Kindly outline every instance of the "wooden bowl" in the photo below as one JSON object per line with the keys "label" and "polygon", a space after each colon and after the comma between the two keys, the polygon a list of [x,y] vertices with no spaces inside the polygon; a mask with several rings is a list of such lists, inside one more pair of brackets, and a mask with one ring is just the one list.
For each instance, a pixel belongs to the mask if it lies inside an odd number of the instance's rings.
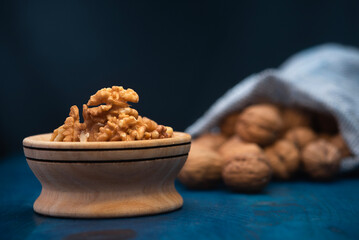
{"label": "wooden bowl", "polygon": [[42,185],[42,190],[33,207],[35,212],[46,215],[64,217],[94,218],[123,217],[154,214],[170,211],[180,208],[183,204],[183,199],[174,187],[174,181],[186,160],[190,149],[191,135],[180,132],[175,132],[172,138],[163,139],[120,142],[50,142],[50,134],[44,134],[28,137],[23,140],[24,152],[29,166]]}

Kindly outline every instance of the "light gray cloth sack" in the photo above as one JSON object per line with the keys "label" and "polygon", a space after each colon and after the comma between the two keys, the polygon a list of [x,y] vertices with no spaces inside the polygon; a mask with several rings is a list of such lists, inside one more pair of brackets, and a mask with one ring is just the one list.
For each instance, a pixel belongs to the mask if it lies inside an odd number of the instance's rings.
{"label": "light gray cloth sack", "polygon": [[298,53],[291,57],[278,69],[272,69],[266,70],[258,74],[251,75],[236,85],[215,102],[203,116],[185,130],[194,137],[204,132],[216,129],[220,120],[229,113],[238,110],[259,99],[265,99],[275,103],[279,103],[288,106],[299,106],[320,112],[330,113],[337,119],[340,131],[354,156],[343,159],[340,167],[343,172],[355,169],[359,166],[359,50],[355,48],[334,44],[324,44]]}

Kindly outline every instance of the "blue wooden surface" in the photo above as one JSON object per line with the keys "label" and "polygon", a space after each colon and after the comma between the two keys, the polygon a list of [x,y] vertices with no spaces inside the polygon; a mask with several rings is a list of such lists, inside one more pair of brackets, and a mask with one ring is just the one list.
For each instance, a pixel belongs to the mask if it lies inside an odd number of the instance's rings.
{"label": "blue wooden surface", "polygon": [[26,163],[25,158],[21,155],[0,159],[0,239],[119,239],[240,239],[359,239],[359,176],[346,177],[332,183],[315,183],[304,181],[299,181],[283,183],[271,183],[264,193],[256,195],[238,194],[229,192],[224,189],[209,191],[191,191],[187,190],[177,182],[177,188],[184,198],[184,207],[176,212],[152,216],[120,219],[99,219],[95,220],[77,219],[66,219],[47,217],[35,214],[32,209],[32,204],[40,192],[41,186],[31,172]]}

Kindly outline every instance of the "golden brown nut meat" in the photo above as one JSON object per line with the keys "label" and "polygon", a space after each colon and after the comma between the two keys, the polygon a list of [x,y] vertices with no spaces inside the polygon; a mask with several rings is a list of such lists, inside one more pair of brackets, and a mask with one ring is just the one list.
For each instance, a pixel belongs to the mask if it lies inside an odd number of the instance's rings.
{"label": "golden brown nut meat", "polygon": [[[126,101],[134,102],[138,102],[139,98],[136,92],[131,89],[126,90],[121,87],[114,86],[111,88],[103,88],[90,97],[87,105],[83,104],[83,123],[79,123],[79,112],[76,106],[71,107],[70,117],[66,119],[65,124],[56,129],[52,134],[51,141],[79,141],[83,142],[90,141],[123,141],[149,139],[156,139],[172,137],[173,133],[172,128],[159,125],[155,122],[147,118],[139,116],[137,111],[129,107]],[[87,106],[94,106],[90,108]]]}
{"label": "golden brown nut meat", "polygon": [[347,157],[351,155],[351,153],[344,139],[343,138],[340,134],[335,135],[337,136],[332,137],[329,141],[338,148],[341,154],[341,158]]}
{"label": "golden brown nut meat", "polygon": [[51,137],[50,141],[61,141],[66,142],[79,141],[80,139],[80,131],[83,130],[83,126],[80,124],[79,119],[79,111],[78,107],[74,105],[70,109],[69,117],[67,117],[64,124],[58,128],[54,130],[54,131]]}
{"label": "golden brown nut meat", "polygon": [[319,180],[328,180],[334,177],[338,173],[340,164],[340,152],[337,147],[325,140],[321,139],[308,144],[303,150],[302,155],[302,159],[305,172],[314,179]]}
{"label": "golden brown nut meat", "polygon": [[270,104],[259,104],[248,107],[242,112],[238,118],[235,129],[237,134],[245,141],[250,142],[256,143],[260,145],[267,145],[273,142],[281,132],[283,125],[279,109],[275,106]]}
{"label": "golden brown nut meat", "polygon": [[222,175],[225,185],[234,191],[241,192],[258,192],[262,190],[269,182],[271,177],[271,169],[268,163],[263,158],[253,155],[245,155],[237,157],[230,162],[225,165],[223,170]]}
{"label": "golden brown nut meat", "polygon": [[232,136],[235,132],[235,127],[237,119],[239,115],[239,113],[231,113],[222,120],[220,124],[220,127],[222,134],[228,137]]}
{"label": "golden brown nut meat", "polygon": [[178,176],[178,178],[182,184],[189,188],[196,189],[202,189],[211,188],[217,185],[221,180],[221,173],[223,165],[222,158],[214,151],[206,147],[193,143],[188,158],[184,166]]}
{"label": "golden brown nut meat", "polygon": [[278,140],[271,146],[266,148],[265,151],[266,156],[269,162],[273,172],[273,176],[279,179],[288,179],[293,176],[294,173],[299,169],[300,159],[300,155],[298,150],[295,145],[291,142],[287,140]]}
{"label": "golden brown nut meat", "polygon": [[317,136],[310,128],[306,127],[298,127],[291,129],[286,133],[284,137],[285,139],[290,141],[300,150],[304,148],[307,144],[313,141],[317,138]]}
{"label": "golden brown nut meat", "polygon": [[139,101],[139,97],[136,92],[132,89],[128,88],[129,89],[125,89],[122,87],[114,86],[111,88],[104,88],[100,90],[98,90],[95,94],[90,97],[90,99],[87,104],[89,106],[96,106],[104,103],[107,105],[112,105],[117,106],[123,108],[128,106],[127,102],[131,102],[136,103]]}
{"label": "golden brown nut meat", "polygon": [[283,123],[284,125],[283,130],[285,131],[292,128],[301,126],[310,127],[311,123],[311,115],[307,112],[301,109],[295,108],[285,108],[282,112]]}
{"label": "golden brown nut meat", "polygon": [[216,150],[226,141],[226,139],[223,135],[216,133],[207,133],[203,134],[192,142],[201,145],[206,146],[211,149]]}

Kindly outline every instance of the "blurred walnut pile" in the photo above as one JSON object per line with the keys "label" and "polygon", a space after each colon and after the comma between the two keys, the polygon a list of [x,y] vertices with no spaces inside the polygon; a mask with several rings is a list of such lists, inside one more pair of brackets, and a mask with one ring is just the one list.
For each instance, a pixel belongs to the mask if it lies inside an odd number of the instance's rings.
{"label": "blurred walnut pile", "polygon": [[71,107],[69,117],[66,118],[65,123],[54,131],[51,137],[51,141],[77,142],[98,141],[122,141],[165,138],[172,137],[173,131],[172,127],[166,127],[158,124],[148,118],[139,116],[137,111],[129,107],[128,102],[138,103],[139,97],[135,91],[131,89],[125,89],[122,87],[114,86],[111,88],[104,88],[100,90],[95,94],[91,96],[87,104],[84,104],[82,113],[84,122],[80,124],[79,109],[75,105]]}
{"label": "blurred walnut pile", "polygon": [[270,104],[258,104],[247,107],[243,111],[230,114],[223,119],[220,125],[221,133],[206,133],[193,141],[190,153],[187,161],[179,175],[179,180],[189,188],[207,188],[214,187],[223,180],[224,184],[234,191],[247,192],[257,192],[263,189],[271,179],[288,180],[296,176],[298,172],[303,172],[313,179],[318,180],[330,180],[338,173],[341,159],[351,154],[344,140],[338,132],[336,121],[332,116],[308,112],[302,109],[283,107]]}

